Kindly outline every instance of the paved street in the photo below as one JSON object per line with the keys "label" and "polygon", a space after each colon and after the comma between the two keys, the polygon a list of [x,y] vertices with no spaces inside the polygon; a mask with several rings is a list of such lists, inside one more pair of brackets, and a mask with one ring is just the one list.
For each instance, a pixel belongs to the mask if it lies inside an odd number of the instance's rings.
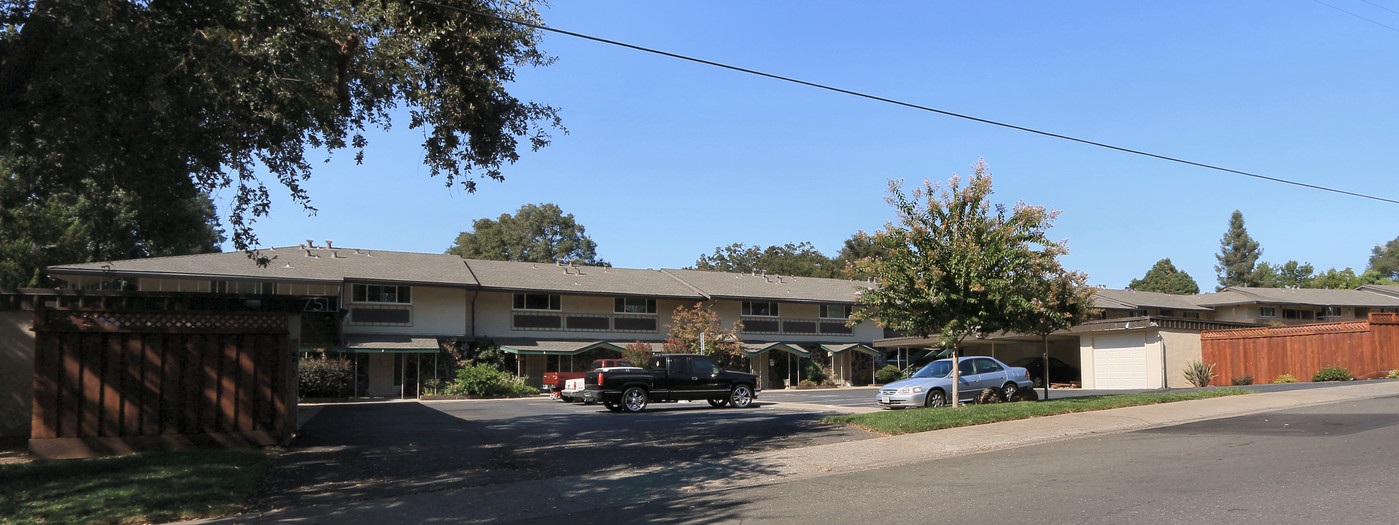
{"label": "paved street", "polygon": [[1399,395],[1381,398],[1301,408],[953,457],[872,470],[700,494],[685,494],[660,502],[592,510],[550,518],[561,523],[655,522],[660,523],[849,523],[875,520],[882,523],[1261,523],[1395,523],[1391,504],[1399,477]]}
{"label": "paved street", "polygon": [[[892,437],[818,423],[845,394],[861,399],[873,392],[810,391],[764,392],[761,405],[750,409],[712,409],[701,403],[660,405],[642,414],[616,414],[594,407],[539,399],[342,404],[315,406],[302,438],[289,450],[253,513],[211,521],[218,523],[333,522],[337,523],[554,521],[799,522],[847,520],[986,521],[986,509],[996,509],[995,521],[1174,522],[1227,519],[1243,523],[1293,521],[1292,516],[1320,519],[1361,506],[1382,510],[1384,488],[1399,483],[1399,466],[1389,445],[1399,440],[1399,381],[1371,381],[1276,390],[1267,393],[1037,418]],[[1392,522],[1377,513],[1339,517],[1346,522]]]}

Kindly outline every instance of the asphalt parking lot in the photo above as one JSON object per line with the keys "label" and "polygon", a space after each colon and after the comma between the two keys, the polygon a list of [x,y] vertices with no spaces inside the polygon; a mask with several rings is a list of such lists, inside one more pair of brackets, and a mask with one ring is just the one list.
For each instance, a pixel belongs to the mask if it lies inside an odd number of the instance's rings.
{"label": "asphalt parking lot", "polygon": [[[727,457],[734,455],[875,438],[879,435],[848,426],[820,423],[824,416],[852,410],[835,408],[845,394],[830,399],[835,390],[788,394],[763,392],[750,409],[712,408],[706,402],[654,403],[640,414],[612,413],[601,406],[559,402],[541,397],[521,399],[336,403],[301,407],[311,413],[253,505],[257,510],[337,504],[410,494],[482,486]],[[869,401],[874,389],[866,389],[856,397]]]}

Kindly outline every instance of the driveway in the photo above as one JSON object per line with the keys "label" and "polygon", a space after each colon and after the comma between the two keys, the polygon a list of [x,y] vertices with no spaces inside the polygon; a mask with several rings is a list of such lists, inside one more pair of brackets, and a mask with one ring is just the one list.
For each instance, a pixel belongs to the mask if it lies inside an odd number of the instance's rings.
{"label": "driveway", "polygon": [[302,407],[314,412],[281,459],[253,506],[255,510],[339,504],[405,495],[628,469],[642,469],[673,463],[723,458],[743,454],[875,438],[879,436],[856,428],[820,423],[821,417],[838,411],[773,402],[765,392],[751,409],[712,409],[705,403],[654,404],[641,414],[611,413],[597,405],[567,404],[540,398],[501,400],[347,403]]}

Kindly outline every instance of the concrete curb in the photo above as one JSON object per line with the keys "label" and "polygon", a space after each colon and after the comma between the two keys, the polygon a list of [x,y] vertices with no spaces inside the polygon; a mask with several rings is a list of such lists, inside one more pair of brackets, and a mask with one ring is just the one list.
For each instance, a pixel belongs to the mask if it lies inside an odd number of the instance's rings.
{"label": "concrete curb", "polygon": [[716,461],[661,465],[650,468],[595,472],[591,474],[451,490],[353,503],[330,508],[320,507],[281,509],[262,514],[236,516],[197,522],[222,523],[336,522],[343,523],[424,522],[443,519],[466,523],[484,523],[502,520],[532,520],[554,515],[638,503],[679,493],[695,493],[777,483],[819,476],[861,471],[947,457],[1051,442],[1079,437],[1115,433],[1306,406],[1399,395],[1399,381],[1387,381],[1314,389],[1261,393],[1061,415],[736,456]]}

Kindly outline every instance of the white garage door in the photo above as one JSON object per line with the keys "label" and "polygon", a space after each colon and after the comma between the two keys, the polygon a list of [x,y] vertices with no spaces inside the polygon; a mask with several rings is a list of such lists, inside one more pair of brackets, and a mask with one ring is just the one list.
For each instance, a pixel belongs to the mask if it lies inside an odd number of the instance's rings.
{"label": "white garage door", "polygon": [[1147,388],[1147,367],[1145,333],[1095,337],[1094,362],[1095,389],[1140,389]]}

